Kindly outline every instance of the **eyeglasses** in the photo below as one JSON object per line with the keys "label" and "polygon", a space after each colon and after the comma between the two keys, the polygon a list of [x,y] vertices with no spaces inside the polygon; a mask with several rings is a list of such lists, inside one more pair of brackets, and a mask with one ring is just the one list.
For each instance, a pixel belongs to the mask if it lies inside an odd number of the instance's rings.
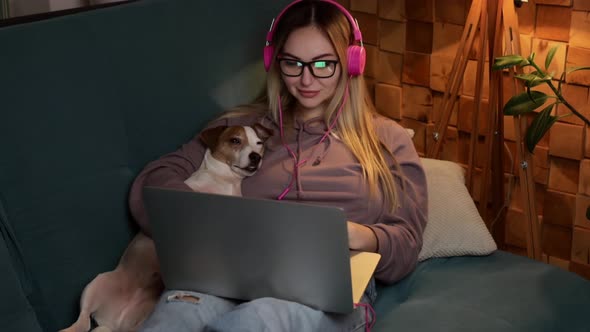
{"label": "eyeglasses", "polygon": [[304,61],[286,58],[277,58],[279,65],[281,71],[283,75],[290,77],[296,77],[301,76],[303,72],[305,67],[308,67],[312,75],[317,78],[327,78],[331,77],[335,74],[336,70],[337,60],[318,60],[310,62],[304,62]]}

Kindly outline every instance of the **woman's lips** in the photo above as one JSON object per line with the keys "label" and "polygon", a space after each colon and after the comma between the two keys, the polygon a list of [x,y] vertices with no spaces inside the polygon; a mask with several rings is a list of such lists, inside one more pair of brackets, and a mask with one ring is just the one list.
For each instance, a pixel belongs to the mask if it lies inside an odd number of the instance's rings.
{"label": "woman's lips", "polygon": [[319,91],[314,91],[302,90],[298,90],[298,92],[302,97],[307,98],[312,98],[319,94]]}

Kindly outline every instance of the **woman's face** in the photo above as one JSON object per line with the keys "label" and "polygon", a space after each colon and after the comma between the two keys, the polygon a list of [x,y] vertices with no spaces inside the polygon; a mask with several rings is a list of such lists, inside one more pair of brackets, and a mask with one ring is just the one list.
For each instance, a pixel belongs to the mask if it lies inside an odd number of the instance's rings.
{"label": "woman's face", "polygon": [[[334,94],[341,72],[340,66],[336,52],[327,36],[320,30],[312,25],[292,31],[283,47],[283,51],[279,56],[282,75],[283,80],[289,92],[297,101],[298,108],[296,109],[297,115],[300,119],[304,120],[323,115],[326,106]],[[326,60],[326,62],[317,62],[308,66],[304,65],[301,76],[292,77],[285,75],[285,71],[297,72],[303,64],[296,61],[308,63],[319,60]],[[324,78],[315,77],[310,70],[312,66],[316,75],[327,76],[333,73],[330,77]]]}

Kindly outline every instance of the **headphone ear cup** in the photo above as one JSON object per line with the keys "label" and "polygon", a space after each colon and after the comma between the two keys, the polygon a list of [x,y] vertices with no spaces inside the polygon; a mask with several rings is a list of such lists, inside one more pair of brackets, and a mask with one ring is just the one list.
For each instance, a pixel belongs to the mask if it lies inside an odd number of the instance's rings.
{"label": "headphone ear cup", "polygon": [[347,63],[349,75],[356,76],[362,75],[365,69],[366,57],[365,48],[357,45],[353,45],[348,47],[347,52]]}
{"label": "headphone ear cup", "polygon": [[272,63],[272,59],[274,52],[274,48],[272,45],[268,45],[264,47],[264,67],[267,72],[270,70],[270,67]]}

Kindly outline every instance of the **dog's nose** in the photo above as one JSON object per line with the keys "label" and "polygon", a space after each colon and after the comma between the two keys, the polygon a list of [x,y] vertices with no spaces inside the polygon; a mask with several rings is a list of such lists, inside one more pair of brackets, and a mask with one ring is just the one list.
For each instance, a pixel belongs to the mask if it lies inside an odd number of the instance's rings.
{"label": "dog's nose", "polygon": [[255,152],[253,152],[249,154],[249,158],[251,162],[255,164],[259,163],[261,159],[261,155]]}

